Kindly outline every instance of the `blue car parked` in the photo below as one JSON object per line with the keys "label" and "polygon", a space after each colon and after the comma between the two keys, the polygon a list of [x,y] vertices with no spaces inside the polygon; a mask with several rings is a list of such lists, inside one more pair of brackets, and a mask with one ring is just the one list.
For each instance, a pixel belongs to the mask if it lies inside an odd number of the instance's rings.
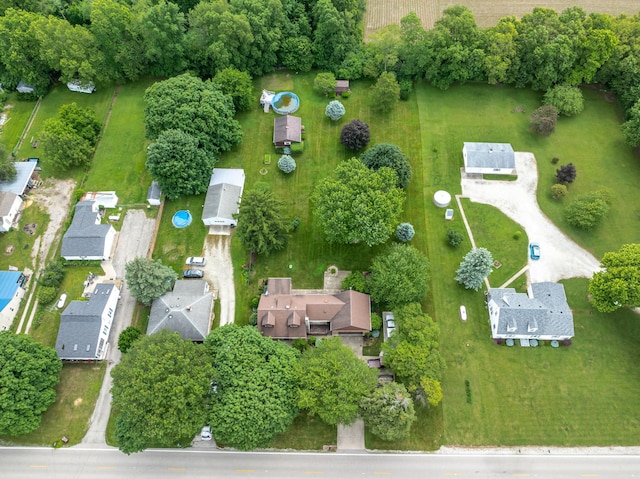
{"label": "blue car parked", "polygon": [[529,247],[530,251],[530,256],[532,260],[539,260],[540,258],[540,247],[538,243],[530,243]]}

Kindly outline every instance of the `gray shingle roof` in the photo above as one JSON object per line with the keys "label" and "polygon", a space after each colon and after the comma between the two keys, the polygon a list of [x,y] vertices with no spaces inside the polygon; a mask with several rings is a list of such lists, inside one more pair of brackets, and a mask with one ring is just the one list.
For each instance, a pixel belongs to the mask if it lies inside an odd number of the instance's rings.
{"label": "gray shingle roof", "polygon": [[106,238],[112,227],[107,224],[95,224],[99,214],[94,210],[94,201],[83,201],[76,204],[74,216],[71,225],[63,237],[62,243],[61,254],[64,257],[84,256],[89,257],[102,256],[104,252]]}
{"label": "gray shingle roof", "polygon": [[161,195],[162,193],[157,181],[153,181],[148,189],[147,200],[159,200],[161,199]]}
{"label": "gray shingle roof", "polygon": [[152,304],[148,326],[146,334],[153,334],[165,328],[179,333],[183,339],[195,341],[203,341],[209,333],[213,297],[205,280],[178,280],[175,284],[173,290],[155,300]]}
{"label": "gray shingle roof", "polygon": [[301,142],[302,140],[301,136],[302,128],[301,118],[293,115],[284,115],[274,119],[274,125],[273,140],[274,144],[285,142]]}
{"label": "gray shingle roof", "polygon": [[532,297],[522,293],[518,293],[512,288],[490,288],[488,300],[495,302],[500,309],[496,333],[502,335],[506,334],[527,337],[551,336],[574,337],[574,328],[572,312],[567,302],[563,285],[556,283],[545,282],[541,283],[532,283],[531,288]]}
{"label": "gray shingle roof", "polygon": [[467,154],[466,167],[486,168],[515,169],[515,156],[514,151],[511,145],[507,143],[488,143],[464,142],[464,148]]}
{"label": "gray shingle roof", "polygon": [[22,162],[14,162],[14,166],[16,167],[17,174],[13,181],[9,182],[0,182],[0,191],[12,192],[17,195],[22,195],[27,187],[30,180],[37,165],[37,162],[33,161],[24,161]]}
{"label": "gray shingle roof", "polygon": [[203,209],[202,218],[205,223],[216,218],[222,218],[235,223],[233,215],[238,212],[240,200],[244,185],[244,171],[241,169],[230,169],[214,168],[207,192]]}
{"label": "gray shingle roof", "polygon": [[[102,314],[115,286],[114,284],[97,284],[93,293],[88,301],[73,300],[61,314],[60,326],[56,342],[56,350],[60,359],[79,359],[94,358],[96,354],[102,319]],[[76,350],[73,349],[76,344]]]}

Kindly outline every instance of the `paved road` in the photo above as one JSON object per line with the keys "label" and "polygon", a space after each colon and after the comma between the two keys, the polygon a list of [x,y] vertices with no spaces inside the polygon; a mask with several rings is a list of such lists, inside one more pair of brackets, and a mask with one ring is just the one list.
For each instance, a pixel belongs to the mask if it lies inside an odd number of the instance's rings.
{"label": "paved road", "polygon": [[153,450],[127,456],[115,450],[91,450],[75,447],[70,449],[20,448],[0,448],[1,475],[3,479],[30,479],[121,478],[149,479],[182,478],[197,479],[260,478],[279,479],[317,477],[343,479],[385,477],[406,479],[457,478],[488,479],[522,477],[553,479],[578,479],[591,478],[614,479],[628,479],[640,476],[640,456],[478,455],[421,454],[389,455],[384,454],[282,453],[246,453],[213,451]]}

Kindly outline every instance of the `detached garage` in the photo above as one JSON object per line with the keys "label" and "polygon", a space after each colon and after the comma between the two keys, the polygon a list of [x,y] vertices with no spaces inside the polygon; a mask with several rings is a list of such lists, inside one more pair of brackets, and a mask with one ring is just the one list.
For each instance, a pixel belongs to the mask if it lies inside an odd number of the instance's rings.
{"label": "detached garage", "polygon": [[237,220],[232,216],[239,212],[239,205],[244,186],[245,174],[243,169],[234,169],[214,168],[210,181],[205,200],[202,217],[204,225],[209,227],[209,234],[230,234],[229,228],[237,226]]}
{"label": "detached garage", "polygon": [[465,173],[476,174],[516,175],[515,153],[511,145],[507,143],[485,143],[465,142],[462,150],[464,162],[464,167]]}

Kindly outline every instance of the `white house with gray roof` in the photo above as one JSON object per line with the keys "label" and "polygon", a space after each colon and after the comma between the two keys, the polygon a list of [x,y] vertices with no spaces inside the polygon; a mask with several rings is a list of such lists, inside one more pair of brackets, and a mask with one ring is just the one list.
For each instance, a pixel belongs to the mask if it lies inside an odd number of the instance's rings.
{"label": "white house with gray roof", "polygon": [[204,280],[191,280],[176,280],[173,290],[156,299],[152,304],[147,330],[148,336],[165,328],[179,333],[183,339],[200,342],[205,339],[211,329],[211,314],[213,302],[213,294],[209,290],[208,283]]}
{"label": "white house with gray roof", "polygon": [[60,359],[73,361],[88,360],[103,360],[106,354],[109,335],[116,309],[119,295],[119,290],[115,284],[98,284],[88,301],[73,300],[61,314],[60,325],[55,348]]}
{"label": "white house with gray roof", "polygon": [[572,311],[568,305],[563,285],[550,282],[532,283],[528,290],[528,294],[518,293],[512,288],[490,288],[487,296],[492,336],[495,339],[511,339],[566,340],[574,337],[574,327]]}
{"label": "white house with gray roof", "polygon": [[516,175],[515,153],[511,145],[507,143],[487,143],[465,142],[462,150],[464,162],[464,167],[465,173],[476,174]]}
{"label": "white house with gray roof", "polygon": [[[245,181],[245,174],[243,169],[234,169],[214,168],[212,174],[206,196],[202,216],[204,225],[210,227],[208,232],[225,232],[229,234],[228,227],[235,227],[238,221],[232,216],[238,212]],[[228,228],[211,228],[212,226],[226,227]]]}
{"label": "white house with gray roof", "polygon": [[114,228],[108,224],[101,224],[98,202],[94,201],[82,201],[76,204],[74,216],[71,224],[64,236],[62,241],[61,256],[68,260],[107,260],[110,256],[116,233]]}

